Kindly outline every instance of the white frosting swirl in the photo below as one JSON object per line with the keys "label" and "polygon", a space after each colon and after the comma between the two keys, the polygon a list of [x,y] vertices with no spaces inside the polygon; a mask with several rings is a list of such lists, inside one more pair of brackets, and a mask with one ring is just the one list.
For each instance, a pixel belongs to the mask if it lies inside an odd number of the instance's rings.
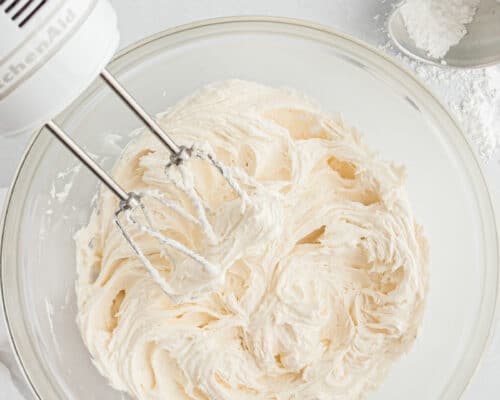
{"label": "white frosting swirl", "polygon": [[[415,222],[404,187],[404,169],[380,160],[365,147],[355,130],[321,112],[317,106],[296,92],[240,81],[229,81],[209,86],[181,102],[159,118],[161,124],[179,143],[208,142],[220,161],[233,168],[236,178],[248,193],[252,205],[241,215],[241,203],[219,173],[205,162],[191,162],[196,188],[211,212],[207,214],[219,240],[216,244],[205,239],[200,228],[152,201],[149,205],[162,232],[181,241],[224,269],[224,280],[211,284],[209,290],[179,304],[171,302],[126,245],[112,221],[118,203],[108,191],[102,192],[97,210],[86,227],[77,234],[78,294],[78,321],[84,341],[99,371],[116,387],[140,399],[214,399],[218,400],[259,399],[358,399],[380,384],[389,367],[414,341],[422,316],[427,283],[427,250],[420,226]],[[129,145],[114,168],[114,176],[130,191],[158,190],[189,210],[189,204],[164,178],[164,166],[169,153],[147,132]],[[162,275],[186,295],[208,279],[199,266],[185,261],[173,271],[156,240],[140,234],[138,240]],[[244,182],[246,177],[259,183]]]}

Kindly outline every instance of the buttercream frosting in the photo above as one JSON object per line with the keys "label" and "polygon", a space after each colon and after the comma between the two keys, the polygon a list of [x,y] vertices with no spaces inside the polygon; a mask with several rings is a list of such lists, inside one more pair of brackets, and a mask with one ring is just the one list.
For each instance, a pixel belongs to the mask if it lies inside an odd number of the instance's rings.
{"label": "buttercream frosting", "polygon": [[[151,201],[147,205],[159,230],[198,252],[219,268],[222,275],[214,278],[195,263],[183,259],[175,266],[155,239],[136,231],[136,238],[156,268],[181,297],[176,303],[158,286],[122,238],[112,219],[119,203],[104,188],[88,225],[77,234],[77,270],[78,324],[85,343],[99,372],[116,388],[140,400],[167,399],[178,400],[299,399],[303,400],[360,399],[380,384],[391,365],[413,344],[422,319],[427,283],[427,246],[421,228],[415,221],[405,188],[404,168],[381,160],[367,148],[358,132],[339,118],[324,113],[313,101],[292,90],[273,88],[250,82],[233,80],[207,86],[159,116],[160,125],[179,143],[208,145],[249,196],[246,208],[218,171],[201,159],[188,162],[195,188],[209,211],[207,215],[217,240],[208,240],[199,226]],[[114,167],[113,176],[131,192],[158,191],[192,213],[192,206],[164,177],[168,151],[146,131],[129,144]]]}

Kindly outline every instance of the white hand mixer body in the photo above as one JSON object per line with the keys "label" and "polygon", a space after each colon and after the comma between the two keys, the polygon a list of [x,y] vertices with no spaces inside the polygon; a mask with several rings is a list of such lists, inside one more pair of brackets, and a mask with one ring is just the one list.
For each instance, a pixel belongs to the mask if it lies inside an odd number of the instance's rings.
{"label": "white hand mixer body", "polygon": [[108,0],[0,0],[0,134],[13,134],[23,131],[36,129],[67,107],[79,94],[83,92],[107,65],[117,48],[119,41],[116,15]]}
{"label": "white hand mixer body", "polygon": [[[199,226],[210,241],[217,241],[206,214],[202,199],[197,194],[195,188],[185,184],[175,184],[190,200],[195,211],[193,215],[159,193],[128,193],[111,177],[51,119],[65,108],[99,75],[171,152],[170,160],[166,160],[166,180],[170,168],[185,168],[190,157],[202,158],[219,171],[242,200],[242,210],[247,202],[247,195],[232,177],[228,168],[217,161],[212,153],[193,147],[178,146],[105,68],[115,51],[119,41],[116,15],[107,0],[0,0],[0,134],[12,134],[36,128],[44,124],[52,134],[99,178],[120,200],[115,220],[126,241],[144,265],[156,283],[174,300],[179,296],[168,282],[153,265],[137,243],[129,229],[154,237],[161,246],[166,246],[200,264],[206,273],[214,277],[222,273],[221,268],[212,264],[202,256],[177,241],[164,236],[155,226],[143,202],[144,196],[157,201],[170,212],[174,212]],[[42,97],[39,93],[52,93]]]}

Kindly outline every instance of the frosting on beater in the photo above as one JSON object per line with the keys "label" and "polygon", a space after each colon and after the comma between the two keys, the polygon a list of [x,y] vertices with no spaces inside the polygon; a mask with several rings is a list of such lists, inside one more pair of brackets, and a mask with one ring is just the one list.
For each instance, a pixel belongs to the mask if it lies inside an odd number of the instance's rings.
{"label": "frosting on beater", "polygon": [[[162,399],[182,400],[295,399],[307,400],[360,399],[380,384],[392,363],[408,350],[415,339],[422,318],[427,285],[427,246],[421,228],[415,221],[404,186],[404,168],[379,160],[365,145],[357,132],[338,118],[327,116],[310,100],[293,90],[273,88],[254,83],[234,80],[210,85],[158,117],[161,124],[179,144],[207,143],[249,197],[246,208],[218,171],[201,160],[190,160],[189,169],[194,186],[209,211],[207,215],[217,240],[208,240],[201,226],[165,209],[157,200],[146,203],[160,232],[195,250],[223,270],[223,279],[214,280],[194,262],[183,259],[173,267],[171,255],[153,238],[138,231],[135,237],[161,275],[184,297],[176,304],[156,284],[122,238],[113,221],[118,201],[104,189],[88,225],[77,234],[77,269],[78,323],[85,343],[98,369],[116,389],[126,391],[139,400]],[[130,143],[114,167],[114,176],[126,189],[137,192],[158,191],[191,213],[196,213],[188,198],[164,178],[165,162],[169,158],[167,150],[149,134],[141,135]]]}

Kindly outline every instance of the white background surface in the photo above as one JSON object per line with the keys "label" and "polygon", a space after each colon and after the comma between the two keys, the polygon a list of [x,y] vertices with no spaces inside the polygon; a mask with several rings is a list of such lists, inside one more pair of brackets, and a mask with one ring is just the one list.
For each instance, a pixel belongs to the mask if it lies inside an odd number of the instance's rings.
{"label": "white background surface", "polygon": [[[396,1],[390,0],[210,0],[111,0],[117,11],[122,35],[122,47],[132,43],[144,37],[170,27],[201,19],[235,15],[263,15],[282,16],[310,20],[349,33],[374,45],[384,45],[388,39],[384,31],[384,20],[387,13]],[[481,366],[464,398],[468,400],[487,400],[500,398],[500,334],[494,337]],[[33,398],[24,384],[8,344],[6,331],[2,315],[0,321],[0,400],[29,400]],[[8,186],[29,135],[12,138],[0,138],[0,205],[5,193],[4,187]],[[500,199],[499,180],[500,167],[496,161],[487,166],[487,170],[494,195]]]}

